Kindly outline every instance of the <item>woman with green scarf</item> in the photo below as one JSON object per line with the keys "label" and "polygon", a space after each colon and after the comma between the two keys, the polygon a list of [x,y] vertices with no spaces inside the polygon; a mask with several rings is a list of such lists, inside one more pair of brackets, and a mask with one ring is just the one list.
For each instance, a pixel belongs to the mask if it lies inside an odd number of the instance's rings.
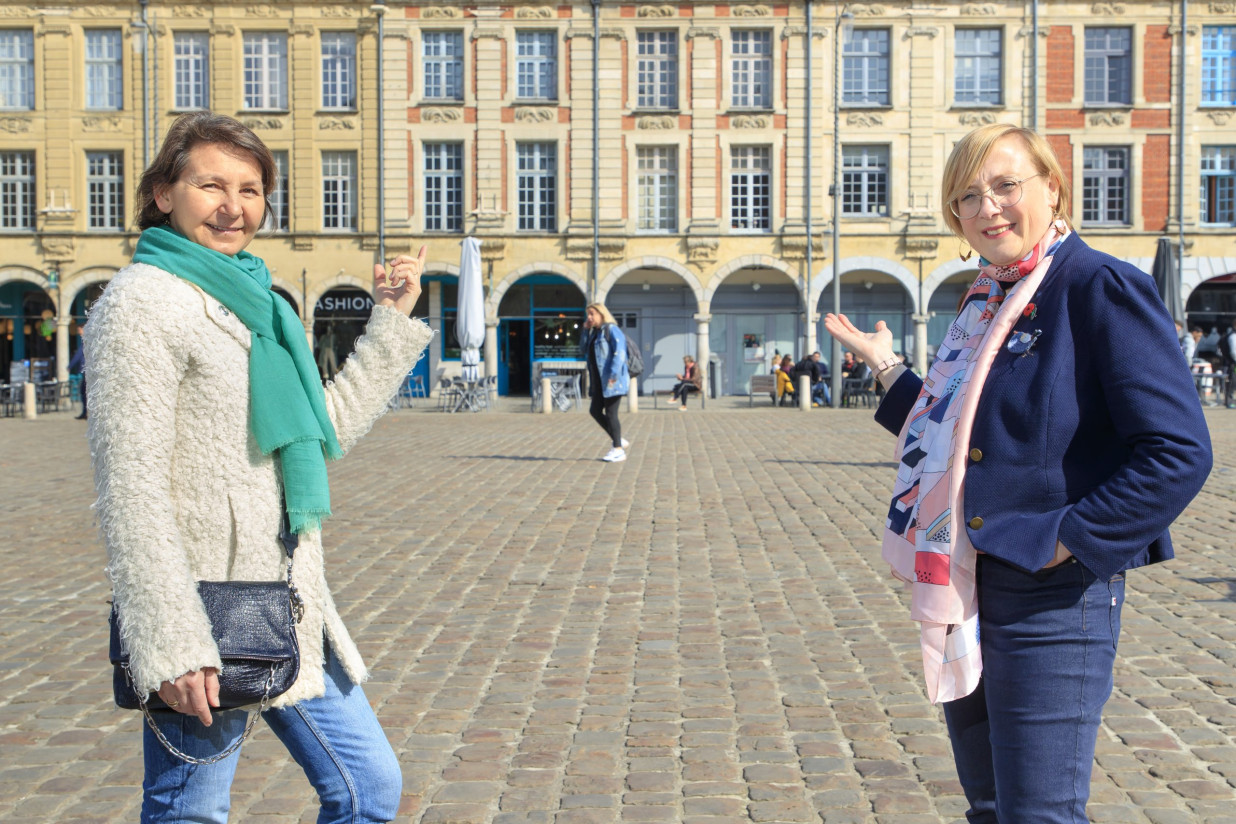
{"label": "woman with green scarf", "polygon": [[89,434],[98,500],[96,505],[134,687],[141,693],[154,692],[172,709],[151,711],[157,731],[144,727],[145,776],[142,821],[226,821],[238,750],[209,765],[187,763],[168,754],[159,738],[200,761],[222,754],[246,726],[247,710],[218,711],[218,673],[222,664],[197,588],[198,580],[271,581],[283,577],[286,555],[278,537],[285,516],[299,539],[292,575],[305,606],[297,632],[302,664],[296,681],[262,715],[305,772],[323,803],[320,822],[389,821],[396,815],[401,793],[400,767],[360,687],[368,672],[338,613],[325,579],[320,526],[331,513],[326,461],[340,458],[377,420],[433,334],[425,323],[408,318],[419,295],[426,250],[374,267],[375,306],[365,334],[332,383],[323,389],[301,319],[275,291],[263,260],[244,251],[265,220],[277,172],[272,154],[254,133],[232,118],[199,111],[177,119],[138,188],[140,236],[131,265],[118,272],[94,308],[84,337],[92,373]]}

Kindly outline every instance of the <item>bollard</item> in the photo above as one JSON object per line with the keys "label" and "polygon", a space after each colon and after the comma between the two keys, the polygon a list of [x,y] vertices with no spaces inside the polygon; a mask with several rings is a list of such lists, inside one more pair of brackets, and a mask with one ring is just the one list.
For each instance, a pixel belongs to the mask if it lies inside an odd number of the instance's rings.
{"label": "bollard", "polygon": [[628,403],[628,412],[633,414],[638,412],[638,378],[630,377],[629,380]]}
{"label": "bollard", "polygon": [[812,401],[811,398],[811,392],[810,375],[803,374],[798,377],[798,406],[800,410],[810,410]]}
{"label": "bollard", "polygon": [[36,387],[33,382],[27,381],[23,386],[23,418],[29,420],[33,420],[37,417],[36,400]]}
{"label": "bollard", "polygon": [[552,414],[553,401],[551,380],[546,376],[541,379],[541,412],[545,414]]}

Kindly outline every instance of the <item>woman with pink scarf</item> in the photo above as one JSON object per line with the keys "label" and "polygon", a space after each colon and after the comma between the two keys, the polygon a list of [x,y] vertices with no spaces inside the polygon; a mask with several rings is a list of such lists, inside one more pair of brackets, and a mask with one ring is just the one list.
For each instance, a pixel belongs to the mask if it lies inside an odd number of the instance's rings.
{"label": "woman with pink scarf", "polygon": [[1126,570],[1174,557],[1168,527],[1200,490],[1212,466],[1209,436],[1188,370],[1178,355],[1173,322],[1146,273],[1087,246],[1070,227],[1070,187],[1049,144],[1033,131],[998,123],[974,130],[957,144],[943,171],[944,222],[978,256],[976,276],[924,380],[907,370],[894,355],[892,334],[882,320],[872,332],[861,332],[844,316],[826,315],[826,329],[870,366],[887,392],[875,419],[897,436],[897,468],[882,549],[894,575],[912,587],[912,617],[920,622],[927,695],[943,706],[971,822],[1084,822],[1098,727],[1112,685]]}

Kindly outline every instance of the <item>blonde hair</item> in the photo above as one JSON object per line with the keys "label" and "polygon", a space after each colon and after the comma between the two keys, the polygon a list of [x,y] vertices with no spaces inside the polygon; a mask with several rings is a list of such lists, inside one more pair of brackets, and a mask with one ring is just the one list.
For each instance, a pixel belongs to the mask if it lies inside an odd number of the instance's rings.
{"label": "blonde hair", "polygon": [[612,314],[602,302],[596,302],[591,304],[587,305],[586,309],[592,309],[598,312],[601,316],[604,323],[616,325],[617,324],[616,320]]}
{"label": "blonde hair", "polygon": [[1070,187],[1055,152],[1045,138],[1031,130],[1008,124],[990,124],[973,129],[955,146],[946,163],[941,182],[941,200],[945,224],[957,237],[964,237],[960,219],[949,208],[972,184],[995,144],[1006,136],[1015,135],[1021,139],[1038,173],[1046,178],[1045,183],[1053,181],[1058,185],[1058,198],[1053,218],[1063,220],[1071,227],[1071,198]]}
{"label": "blonde hair", "polygon": [[683,356],[683,360],[685,364],[694,364],[695,360],[692,356],[688,354]]}

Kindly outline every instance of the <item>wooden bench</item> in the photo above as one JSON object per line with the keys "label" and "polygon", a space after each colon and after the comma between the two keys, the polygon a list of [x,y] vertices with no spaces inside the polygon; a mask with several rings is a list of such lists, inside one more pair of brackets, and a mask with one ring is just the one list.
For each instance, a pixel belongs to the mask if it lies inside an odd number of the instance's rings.
{"label": "wooden bench", "polygon": [[749,406],[753,405],[753,399],[756,394],[767,394],[775,407],[776,404],[776,394],[777,386],[776,375],[772,374],[758,374],[751,376],[750,380],[749,401]]}

